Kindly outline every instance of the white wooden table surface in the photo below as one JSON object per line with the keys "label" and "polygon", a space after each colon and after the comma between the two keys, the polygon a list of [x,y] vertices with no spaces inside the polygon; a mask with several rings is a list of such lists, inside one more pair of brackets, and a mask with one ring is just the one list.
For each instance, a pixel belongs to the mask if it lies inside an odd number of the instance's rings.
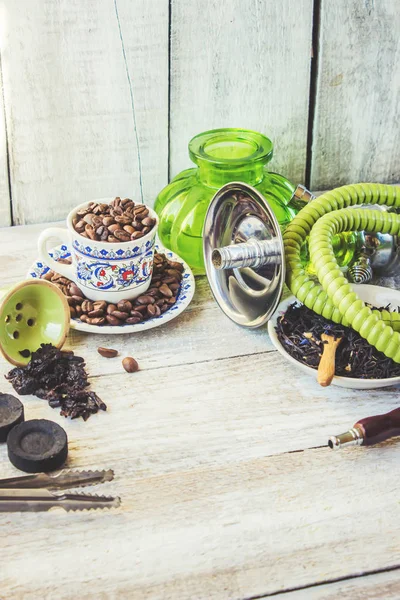
{"label": "white wooden table surface", "polygon": [[[61,424],[69,435],[69,468],[114,468],[116,480],[91,490],[121,495],[121,508],[109,511],[0,514],[0,596],[3,600],[74,599],[211,599],[251,599],[278,595],[284,600],[350,598],[387,599],[400,597],[400,439],[369,448],[356,448],[334,453],[325,447],[329,435],[341,432],[360,418],[399,406],[398,389],[361,392],[331,387],[325,390],[286,362],[273,348],[265,328],[253,332],[240,329],[225,317],[214,302],[204,279],[198,279],[195,300],[181,317],[163,327],[132,336],[90,336],[73,331],[67,343],[86,360],[94,390],[107,402],[109,410],[91,417],[88,422],[64,420],[41,399],[23,396],[27,418],[50,418]],[[41,225],[0,230],[0,280],[4,284],[22,279],[34,258],[37,235]],[[117,347],[122,355],[133,355],[142,369],[131,375],[124,372],[119,359],[102,359],[95,350],[99,345]],[[8,462],[5,445],[0,446],[0,477],[19,474]],[[11,387],[4,379],[0,391],[11,392]],[[2,375],[11,367],[3,361],[0,365]]]}

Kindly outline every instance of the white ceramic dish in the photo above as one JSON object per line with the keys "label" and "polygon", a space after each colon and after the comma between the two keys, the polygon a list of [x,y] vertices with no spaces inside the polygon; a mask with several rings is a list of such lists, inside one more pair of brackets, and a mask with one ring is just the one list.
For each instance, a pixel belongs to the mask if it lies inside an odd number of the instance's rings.
{"label": "white ceramic dish", "polygon": [[[400,304],[400,292],[393,289],[371,285],[358,285],[354,284],[353,287],[362,300],[376,306],[385,306],[390,303],[392,307],[397,308]],[[289,305],[298,300],[293,296],[291,296],[280,303],[275,313],[268,323],[268,331],[273,344],[282,356],[315,379],[317,374],[316,370],[299,362],[286,352],[278,338],[275,328],[279,317],[285,313]],[[334,376],[332,383],[337,386],[354,389],[373,389],[392,386],[400,384],[400,377],[396,377],[383,379],[362,379],[338,376]]]}
{"label": "white ceramic dish", "polygon": [[[172,320],[182,313],[190,303],[193,297],[195,289],[195,280],[192,272],[190,268],[179,256],[156,243],[155,249],[159,252],[165,253],[168,258],[172,260],[181,262],[184,266],[183,277],[180,290],[175,304],[167,311],[159,316],[134,325],[113,326],[107,325],[100,326],[92,325],[83,322],[78,319],[71,319],[71,328],[89,333],[108,334],[134,333],[148,330],[163,325]],[[28,278],[41,279],[49,269],[47,265],[39,259],[31,267],[28,273]],[[56,261],[70,257],[70,253],[65,245],[61,245],[52,249],[49,253]]]}

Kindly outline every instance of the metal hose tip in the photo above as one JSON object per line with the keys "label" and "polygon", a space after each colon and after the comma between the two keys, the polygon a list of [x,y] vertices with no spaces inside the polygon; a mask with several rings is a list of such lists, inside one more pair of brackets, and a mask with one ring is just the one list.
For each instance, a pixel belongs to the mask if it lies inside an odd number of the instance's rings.
{"label": "metal hose tip", "polygon": [[362,445],[364,441],[364,437],[362,431],[355,427],[344,433],[337,436],[331,436],[328,441],[328,445],[332,450],[337,450],[343,447],[356,446]]}

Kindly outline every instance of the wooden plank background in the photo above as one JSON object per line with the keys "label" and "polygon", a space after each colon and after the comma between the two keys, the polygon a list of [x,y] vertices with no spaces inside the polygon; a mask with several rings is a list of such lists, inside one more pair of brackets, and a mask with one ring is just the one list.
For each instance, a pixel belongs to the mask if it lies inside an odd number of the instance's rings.
{"label": "wooden plank background", "polygon": [[0,98],[0,225],[42,222],[62,218],[71,207],[90,198],[119,194],[143,199],[151,204],[169,177],[190,165],[186,147],[191,136],[205,129],[224,126],[248,127],[267,133],[276,144],[272,167],[297,183],[308,179],[312,189],[322,189],[349,182],[368,180],[394,182],[400,179],[400,145],[398,132],[400,56],[398,0],[339,0],[333,4],[325,0],[222,0],[18,0],[3,0],[0,7],[0,48],[2,87]]}

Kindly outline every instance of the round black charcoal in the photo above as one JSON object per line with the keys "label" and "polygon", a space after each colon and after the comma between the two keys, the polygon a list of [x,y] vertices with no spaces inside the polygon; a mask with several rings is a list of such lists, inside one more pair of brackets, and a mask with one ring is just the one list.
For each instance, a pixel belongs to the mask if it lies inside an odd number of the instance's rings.
{"label": "round black charcoal", "polygon": [[15,426],[24,421],[24,408],[22,403],[14,396],[7,394],[0,394],[0,442],[6,442],[8,434]]}
{"label": "round black charcoal", "polygon": [[66,433],[63,428],[54,422],[43,419],[27,421],[13,428],[7,438],[8,454],[11,463],[20,470],[30,473],[42,472],[46,472],[58,469],[63,465],[66,460],[68,452],[68,442]]}

